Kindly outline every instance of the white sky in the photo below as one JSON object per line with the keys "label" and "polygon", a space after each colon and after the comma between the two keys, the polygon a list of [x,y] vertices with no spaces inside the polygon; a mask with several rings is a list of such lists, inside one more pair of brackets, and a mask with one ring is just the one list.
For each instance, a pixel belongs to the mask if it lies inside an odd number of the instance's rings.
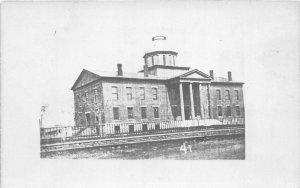
{"label": "white sky", "polygon": [[[45,103],[49,105],[45,115],[45,126],[52,126],[56,124],[73,125],[73,95],[70,89],[82,69],[110,71],[116,71],[116,63],[123,63],[123,72],[135,72],[143,68],[143,56],[146,49],[151,43],[151,37],[158,35],[165,35],[170,45],[179,52],[178,58],[180,66],[189,66],[207,73],[213,68],[215,76],[227,77],[227,71],[232,70],[233,79],[249,83],[245,74],[245,63],[252,64],[259,55],[261,66],[272,61],[271,67],[289,60],[293,51],[293,41],[296,35],[295,7],[282,3],[271,4],[248,2],[158,2],[152,3],[148,2],[101,3],[33,3],[5,4],[3,23],[5,27],[2,33],[4,47],[3,59],[4,71],[8,69],[16,73],[9,76],[21,76],[30,74],[29,80],[23,85],[25,94],[34,83],[37,89],[34,96],[38,97],[33,102],[39,106]],[[18,86],[19,81],[14,80]],[[34,110],[39,114],[39,109]]]}

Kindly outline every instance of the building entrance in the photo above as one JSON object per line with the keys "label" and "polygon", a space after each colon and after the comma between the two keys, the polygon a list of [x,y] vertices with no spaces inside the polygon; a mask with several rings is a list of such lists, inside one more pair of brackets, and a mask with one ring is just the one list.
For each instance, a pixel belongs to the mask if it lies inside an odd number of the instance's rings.
{"label": "building entrance", "polygon": [[190,111],[190,106],[185,106],[184,108],[185,116],[185,120],[190,120],[190,114],[191,116]]}

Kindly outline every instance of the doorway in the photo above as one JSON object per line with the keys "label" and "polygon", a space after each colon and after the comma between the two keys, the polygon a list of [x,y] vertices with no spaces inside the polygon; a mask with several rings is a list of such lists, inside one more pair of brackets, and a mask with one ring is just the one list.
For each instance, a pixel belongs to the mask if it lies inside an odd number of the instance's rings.
{"label": "doorway", "polygon": [[190,120],[190,114],[191,116],[190,111],[190,106],[185,106],[184,108],[185,116],[185,120]]}

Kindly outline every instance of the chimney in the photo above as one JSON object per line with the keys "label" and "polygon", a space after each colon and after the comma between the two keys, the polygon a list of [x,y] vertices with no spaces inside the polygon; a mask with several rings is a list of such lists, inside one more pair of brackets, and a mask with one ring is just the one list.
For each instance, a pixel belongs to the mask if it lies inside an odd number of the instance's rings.
{"label": "chimney", "polygon": [[148,66],[146,65],[144,65],[144,77],[148,77]]}
{"label": "chimney", "polygon": [[122,65],[123,64],[117,64],[118,70],[117,76],[123,76]]}
{"label": "chimney", "polygon": [[213,70],[210,70],[210,76],[213,80],[214,79],[214,75]]}
{"label": "chimney", "polygon": [[230,71],[228,71],[228,81],[232,81],[232,75]]}

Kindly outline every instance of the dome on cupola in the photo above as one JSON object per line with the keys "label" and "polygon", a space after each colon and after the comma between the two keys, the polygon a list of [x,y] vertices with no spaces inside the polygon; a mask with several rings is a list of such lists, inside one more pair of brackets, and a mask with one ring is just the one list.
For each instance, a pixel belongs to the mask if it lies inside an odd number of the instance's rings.
{"label": "dome on cupola", "polygon": [[177,62],[177,55],[178,53],[174,51],[170,45],[167,41],[167,38],[164,36],[156,36],[152,38],[152,42],[151,44],[147,49],[143,58],[145,59],[145,65],[147,65],[149,67],[156,65],[172,66],[176,66]]}

